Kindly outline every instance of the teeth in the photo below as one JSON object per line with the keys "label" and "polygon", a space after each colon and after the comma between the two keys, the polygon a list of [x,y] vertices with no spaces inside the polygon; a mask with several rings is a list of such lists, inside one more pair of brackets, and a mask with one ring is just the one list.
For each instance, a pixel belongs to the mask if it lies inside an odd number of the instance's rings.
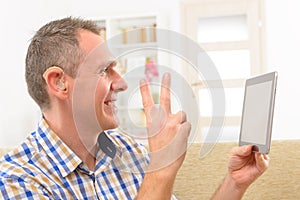
{"label": "teeth", "polygon": [[115,104],[112,102],[108,102],[107,105],[109,106],[113,106]]}

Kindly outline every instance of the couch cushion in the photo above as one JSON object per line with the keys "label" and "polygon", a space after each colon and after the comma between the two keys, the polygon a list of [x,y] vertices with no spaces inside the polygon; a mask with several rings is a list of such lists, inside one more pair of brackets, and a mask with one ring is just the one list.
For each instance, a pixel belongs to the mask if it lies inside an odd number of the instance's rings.
{"label": "couch cushion", "polygon": [[[236,143],[218,143],[210,154],[203,159],[200,159],[200,154],[201,144],[193,144],[188,148],[188,152],[182,168],[179,170],[174,187],[174,194],[180,199],[187,199],[191,200],[196,199],[210,199],[222,181],[227,171],[227,165],[230,152],[233,147],[237,145]],[[300,198],[300,147],[300,140],[292,140],[290,141],[273,141],[271,147],[270,156],[271,160],[269,169],[248,189],[243,199],[246,200],[259,200],[263,199],[266,200],[270,199],[274,200],[278,199],[292,200]],[[12,149],[4,148],[0,148],[0,157]]]}
{"label": "couch cushion", "polygon": [[[222,181],[227,171],[227,165],[231,149],[238,144],[234,143],[218,143],[210,154],[206,157],[200,160],[200,154],[201,144],[193,144],[189,147],[186,159],[177,176],[174,188],[174,194],[180,199],[210,199]],[[273,141],[271,146],[270,155],[271,160],[269,169],[248,189],[243,199],[255,200],[262,199],[266,200],[273,199],[300,199],[300,147],[300,140],[291,140],[289,141]]]}

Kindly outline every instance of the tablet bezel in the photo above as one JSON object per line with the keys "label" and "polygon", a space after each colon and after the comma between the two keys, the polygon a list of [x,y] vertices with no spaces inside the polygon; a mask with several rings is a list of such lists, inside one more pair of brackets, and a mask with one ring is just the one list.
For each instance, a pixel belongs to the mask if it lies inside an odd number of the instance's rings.
{"label": "tablet bezel", "polygon": [[[269,153],[270,149],[272,132],[272,128],[274,111],[275,98],[277,82],[277,72],[273,72],[261,75],[260,75],[246,80],[244,96],[243,108],[241,122],[240,133],[239,142],[239,146],[248,145],[253,145],[253,151],[257,151],[261,153],[265,153],[265,154]],[[268,117],[268,121],[266,137],[266,143],[264,144],[259,144],[251,142],[243,141],[241,140],[242,136],[242,130],[244,117],[245,107],[245,103],[247,92],[247,87],[266,82],[269,82],[267,81],[272,81],[270,104]]]}

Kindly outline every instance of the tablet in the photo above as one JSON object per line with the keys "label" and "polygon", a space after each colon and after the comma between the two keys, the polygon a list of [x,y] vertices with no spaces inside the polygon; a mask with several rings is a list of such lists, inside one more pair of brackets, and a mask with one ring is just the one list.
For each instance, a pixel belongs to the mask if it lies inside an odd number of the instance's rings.
{"label": "tablet", "polygon": [[257,151],[265,154],[269,153],[271,140],[272,128],[273,115],[275,98],[277,79],[277,72],[272,72],[266,74],[260,75],[246,80],[244,96],[243,110],[242,115],[240,134],[239,141],[239,146],[246,145],[253,145],[253,151]]}

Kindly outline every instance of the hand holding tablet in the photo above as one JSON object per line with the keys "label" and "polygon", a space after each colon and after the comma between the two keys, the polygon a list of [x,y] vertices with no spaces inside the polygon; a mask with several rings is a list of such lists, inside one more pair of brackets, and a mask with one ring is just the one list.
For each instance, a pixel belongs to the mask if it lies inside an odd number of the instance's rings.
{"label": "hand holding tablet", "polygon": [[239,146],[246,145],[252,145],[254,146],[253,150],[262,153],[269,153],[271,140],[272,128],[273,115],[275,98],[277,78],[277,72],[271,72],[271,73],[260,75],[246,80],[243,109],[241,124],[239,143]]}

